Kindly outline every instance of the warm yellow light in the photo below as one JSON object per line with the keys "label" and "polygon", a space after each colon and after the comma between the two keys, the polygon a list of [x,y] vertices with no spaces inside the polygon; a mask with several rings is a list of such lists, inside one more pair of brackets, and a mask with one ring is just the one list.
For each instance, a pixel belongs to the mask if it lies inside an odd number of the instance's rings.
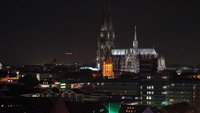
{"label": "warm yellow light", "polygon": [[7,82],[11,80],[19,80],[19,79],[18,75],[17,77],[4,77],[0,78],[0,82]]}
{"label": "warm yellow light", "polygon": [[114,77],[113,66],[111,62],[108,62],[104,61],[103,64],[103,77]]}
{"label": "warm yellow light", "polygon": [[195,76],[199,79],[200,79],[200,75]]}

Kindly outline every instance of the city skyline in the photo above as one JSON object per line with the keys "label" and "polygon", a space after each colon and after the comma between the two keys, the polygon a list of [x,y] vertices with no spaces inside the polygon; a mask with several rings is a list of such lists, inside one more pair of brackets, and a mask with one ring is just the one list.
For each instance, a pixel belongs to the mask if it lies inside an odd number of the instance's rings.
{"label": "city skyline", "polygon": [[[52,62],[55,57],[59,63],[66,63],[70,60],[84,63],[95,62],[97,46],[97,40],[102,20],[103,3],[99,0],[89,0],[83,1],[79,0],[73,1],[38,1],[40,0],[32,1],[26,1],[21,0],[17,1],[4,1],[1,5],[1,12],[2,16],[0,24],[1,33],[0,34],[1,40],[0,51],[1,55],[0,60],[3,64],[40,64]],[[198,59],[200,55],[197,51],[200,46],[198,43],[200,34],[198,30],[200,26],[198,13],[200,9],[194,2],[166,2],[134,1],[130,0],[124,1],[116,0],[112,0],[111,7],[111,12],[113,24],[116,35],[116,48],[129,48],[132,46],[134,25],[137,25],[137,33],[140,47],[145,48],[153,48],[153,47],[166,57],[166,64],[199,64]],[[75,53],[72,55],[64,54],[69,52]]]}

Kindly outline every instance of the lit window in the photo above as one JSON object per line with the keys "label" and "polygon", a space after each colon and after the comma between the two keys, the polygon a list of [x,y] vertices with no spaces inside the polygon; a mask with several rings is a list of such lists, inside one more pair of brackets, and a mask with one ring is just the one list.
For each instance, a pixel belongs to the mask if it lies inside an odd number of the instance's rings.
{"label": "lit window", "polygon": [[101,33],[100,36],[103,37],[103,33]]}
{"label": "lit window", "polygon": [[163,89],[166,89],[167,87],[168,86],[163,86]]}
{"label": "lit window", "polygon": [[147,79],[151,79],[151,76],[147,76]]}
{"label": "lit window", "polygon": [[154,86],[152,84],[151,86],[147,86],[147,89],[154,89]]}
{"label": "lit window", "polygon": [[147,100],[151,100],[152,99],[151,96],[147,96],[146,98]]}
{"label": "lit window", "polygon": [[151,105],[151,101],[147,101],[147,104]]}
{"label": "lit window", "polygon": [[167,79],[167,76],[162,76],[162,79]]}
{"label": "lit window", "polygon": [[163,95],[166,95],[168,93],[166,92],[162,92]]}

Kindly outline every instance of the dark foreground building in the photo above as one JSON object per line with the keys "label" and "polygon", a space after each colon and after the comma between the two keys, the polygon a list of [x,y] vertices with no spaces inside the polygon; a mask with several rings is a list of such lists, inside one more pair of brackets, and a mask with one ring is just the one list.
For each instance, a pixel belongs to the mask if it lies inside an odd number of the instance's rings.
{"label": "dark foreground building", "polygon": [[59,100],[56,98],[14,98],[9,98],[11,99],[5,98],[7,99],[0,99],[0,113],[62,113],[95,113],[107,113],[107,110],[101,103],[97,102],[83,102],[85,103],[77,102],[67,102]]}

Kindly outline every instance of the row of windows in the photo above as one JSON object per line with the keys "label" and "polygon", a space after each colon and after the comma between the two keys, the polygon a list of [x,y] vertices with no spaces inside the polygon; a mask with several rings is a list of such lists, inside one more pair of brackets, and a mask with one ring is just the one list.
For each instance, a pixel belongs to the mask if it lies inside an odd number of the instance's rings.
{"label": "row of windows", "polygon": [[5,105],[3,104],[0,106],[1,108],[6,107],[10,107],[8,108],[13,107],[21,107],[21,105],[15,104],[11,105],[13,104],[9,105]]}
{"label": "row of windows", "polygon": [[126,110],[126,113],[133,113],[137,111],[131,110]]}
{"label": "row of windows", "polygon": [[151,101],[147,101],[147,104],[150,105],[153,103]]}
{"label": "row of windows", "polygon": [[142,88],[146,89],[144,88],[150,89],[154,89],[154,86],[152,85],[150,85],[146,87],[144,86],[140,86],[140,89],[144,89]]}
{"label": "row of windows", "polygon": [[147,86],[147,89],[154,89],[154,86],[152,84],[151,86]]}
{"label": "row of windows", "polygon": [[154,94],[154,92],[152,91],[147,91],[147,94]]}
{"label": "row of windows", "polygon": [[134,109],[134,107],[130,107],[132,106],[128,107],[126,108],[128,109]]}
{"label": "row of windows", "polygon": [[146,98],[147,100],[151,100],[153,98],[151,96],[147,96]]}

